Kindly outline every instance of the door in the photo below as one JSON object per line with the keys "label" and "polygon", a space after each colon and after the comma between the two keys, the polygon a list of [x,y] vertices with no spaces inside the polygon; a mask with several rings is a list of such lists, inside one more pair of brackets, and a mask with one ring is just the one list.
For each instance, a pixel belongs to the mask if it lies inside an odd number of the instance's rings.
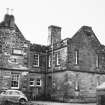
{"label": "door", "polygon": [[105,105],[105,95],[102,95],[101,98],[101,105]]}

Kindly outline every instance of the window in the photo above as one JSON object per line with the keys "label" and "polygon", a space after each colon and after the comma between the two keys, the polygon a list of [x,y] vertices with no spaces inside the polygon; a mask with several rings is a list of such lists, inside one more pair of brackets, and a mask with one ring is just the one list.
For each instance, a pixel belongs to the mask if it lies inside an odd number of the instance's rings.
{"label": "window", "polygon": [[75,86],[75,91],[79,91],[79,83],[78,78],[78,74],[76,74]]}
{"label": "window", "polygon": [[47,66],[51,67],[51,56],[49,56],[49,65]]}
{"label": "window", "polygon": [[55,80],[53,80],[52,83],[52,87],[55,88],[56,84],[55,85]]}
{"label": "window", "polygon": [[12,53],[15,55],[23,55],[23,50],[19,49],[13,49]]}
{"label": "window", "polygon": [[59,51],[55,54],[56,64],[56,65],[60,65],[60,51]]}
{"label": "window", "polygon": [[79,59],[79,50],[75,50],[75,64],[78,64],[79,62],[78,57]]}
{"label": "window", "polygon": [[97,55],[96,58],[96,67],[99,68],[99,55]]}
{"label": "window", "polygon": [[19,89],[19,74],[12,74],[11,83],[11,88],[15,89]]}
{"label": "window", "polygon": [[34,58],[33,65],[35,66],[39,66],[39,54],[34,54]]}
{"label": "window", "polygon": [[38,78],[36,80],[36,86],[41,86],[41,80],[42,79]]}
{"label": "window", "polygon": [[34,78],[30,78],[30,86],[34,86]]}
{"label": "window", "polygon": [[79,89],[79,84],[77,79],[75,82],[75,91],[78,91]]}
{"label": "window", "polygon": [[100,84],[100,76],[98,74],[97,79],[97,84],[95,85],[99,86]]}

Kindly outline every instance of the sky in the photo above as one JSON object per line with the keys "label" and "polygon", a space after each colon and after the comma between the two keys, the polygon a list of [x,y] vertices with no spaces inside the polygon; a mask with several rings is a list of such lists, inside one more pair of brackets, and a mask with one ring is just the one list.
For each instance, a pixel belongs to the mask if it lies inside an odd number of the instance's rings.
{"label": "sky", "polygon": [[[62,31],[61,33],[62,39],[69,38],[71,38],[81,27],[85,25],[87,26],[91,26],[94,32],[101,43],[105,45],[105,0],[1,0],[0,5],[0,21],[2,21],[4,17],[4,16],[7,12],[6,8],[14,9],[13,10],[12,14],[15,16],[15,22],[23,34],[26,39],[33,43],[41,44],[43,45],[47,45],[48,39],[48,26],[53,25],[59,26],[62,27]],[[11,14],[11,11],[8,12]]]}

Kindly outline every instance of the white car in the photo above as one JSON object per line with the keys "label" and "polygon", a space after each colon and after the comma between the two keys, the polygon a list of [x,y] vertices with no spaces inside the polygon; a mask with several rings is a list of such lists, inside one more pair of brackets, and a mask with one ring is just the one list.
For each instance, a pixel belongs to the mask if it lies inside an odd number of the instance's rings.
{"label": "white car", "polygon": [[18,103],[22,105],[27,104],[25,103],[29,100],[27,98],[21,91],[17,90],[6,90],[2,92],[1,91],[0,98],[0,102],[3,103],[7,102],[8,103],[9,102]]}

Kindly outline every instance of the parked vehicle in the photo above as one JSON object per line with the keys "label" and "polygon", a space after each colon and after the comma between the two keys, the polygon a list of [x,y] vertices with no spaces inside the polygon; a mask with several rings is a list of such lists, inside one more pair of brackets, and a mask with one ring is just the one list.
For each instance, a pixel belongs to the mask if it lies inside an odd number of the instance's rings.
{"label": "parked vehicle", "polygon": [[17,90],[6,90],[2,92],[1,91],[0,98],[0,105],[4,105],[2,104],[7,103],[8,105],[9,102],[14,103],[19,103],[21,105],[25,105],[28,100],[27,98],[21,91]]}

